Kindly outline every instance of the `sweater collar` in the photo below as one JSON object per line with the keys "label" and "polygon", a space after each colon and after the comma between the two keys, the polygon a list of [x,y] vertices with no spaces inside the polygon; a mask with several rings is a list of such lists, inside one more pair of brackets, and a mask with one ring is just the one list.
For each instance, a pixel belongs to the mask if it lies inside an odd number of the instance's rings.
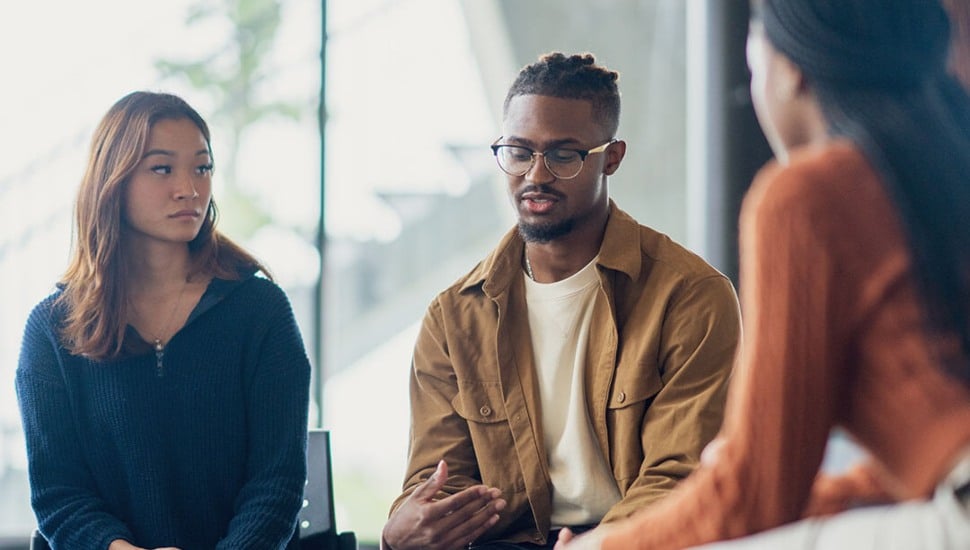
{"label": "sweater collar", "polygon": [[204,293],[184,324],[189,325],[193,320],[214,307],[239,287],[249,280],[257,276],[254,271],[240,272],[240,278],[230,280],[226,279],[214,278],[210,281]]}

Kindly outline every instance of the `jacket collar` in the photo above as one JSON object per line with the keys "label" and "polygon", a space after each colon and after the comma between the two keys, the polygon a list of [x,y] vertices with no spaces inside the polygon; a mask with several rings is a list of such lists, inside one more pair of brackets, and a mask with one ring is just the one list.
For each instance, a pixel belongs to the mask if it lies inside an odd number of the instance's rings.
{"label": "jacket collar", "polygon": [[[635,280],[640,276],[641,262],[641,236],[639,223],[617,206],[611,198],[609,216],[598,256],[598,266],[625,273],[631,279]],[[460,293],[481,286],[483,292],[490,297],[495,297],[508,289],[515,277],[520,275],[525,243],[519,234],[517,228],[512,228],[502,239],[496,247],[468,276],[460,289]]]}

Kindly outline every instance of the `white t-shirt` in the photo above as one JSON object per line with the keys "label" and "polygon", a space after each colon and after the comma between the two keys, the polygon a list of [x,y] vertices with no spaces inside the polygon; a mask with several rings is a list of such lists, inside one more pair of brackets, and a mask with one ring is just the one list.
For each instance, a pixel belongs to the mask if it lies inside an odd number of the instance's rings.
{"label": "white t-shirt", "polygon": [[525,275],[526,297],[533,352],[540,387],[542,427],[553,489],[551,522],[553,527],[598,523],[610,508],[620,500],[620,495],[609,467],[598,445],[593,428],[587,413],[584,382],[585,360],[594,303],[599,284],[595,257],[588,265],[567,279],[549,284],[536,283]]}

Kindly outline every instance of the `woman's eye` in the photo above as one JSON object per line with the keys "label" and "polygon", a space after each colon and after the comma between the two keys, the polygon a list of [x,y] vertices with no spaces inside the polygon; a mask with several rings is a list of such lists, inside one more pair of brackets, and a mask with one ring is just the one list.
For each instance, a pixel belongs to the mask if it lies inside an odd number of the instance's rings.
{"label": "woman's eye", "polygon": [[197,168],[197,173],[201,175],[206,175],[211,174],[213,169],[213,165],[211,163],[209,164],[202,165]]}
{"label": "woman's eye", "polygon": [[171,174],[171,166],[167,165],[156,165],[149,168],[153,173],[161,175],[166,175]]}

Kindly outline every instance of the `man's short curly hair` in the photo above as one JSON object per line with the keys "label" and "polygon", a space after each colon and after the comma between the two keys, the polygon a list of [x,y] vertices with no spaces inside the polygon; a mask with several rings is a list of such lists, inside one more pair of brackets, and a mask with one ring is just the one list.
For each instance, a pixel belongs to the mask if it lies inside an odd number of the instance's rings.
{"label": "man's short curly hair", "polygon": [[540,56],[538,61],[524,67],[520,72],[508,91],[504,104],[503,113],[507,113],[509,104],[513,97],[521,95],[541,95],[569,99],[578,99],[590,101],[593,109],[593,115],[611,137],[615,137],[619,125],[620,105],[620,96],[617,83],[620,74],[596,64],[593,54],[586,53],[567,56],[560,52],[552,52]]}

